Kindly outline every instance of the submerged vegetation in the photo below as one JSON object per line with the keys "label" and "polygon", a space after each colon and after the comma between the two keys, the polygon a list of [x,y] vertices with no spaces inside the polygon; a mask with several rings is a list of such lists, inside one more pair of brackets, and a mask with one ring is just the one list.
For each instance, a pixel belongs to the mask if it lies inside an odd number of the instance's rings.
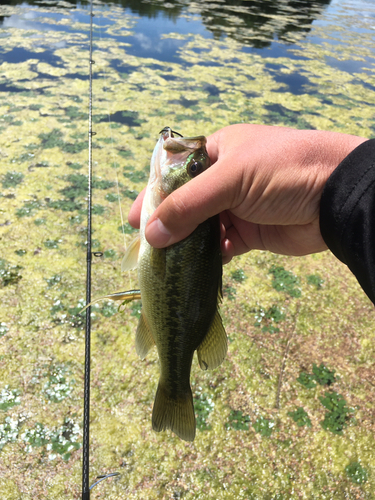
{"label": "submerged vegetation", "polygon": [[[203,372],[193,360],[192,383],[198,431],[194,443],[184,443],[170,433],[155,434],[151,428],[151,412],[159,371],[155,348],[141,362],[135,353],[134,336],[141,309],[139,300],[120,308],[109,300],[92,305],[91,442],[90,478],[117,470],[121,475],[99,484],[92,492],[91,499],[257,499],[372,499],[375,486],[374,418],[374,309],[348,270],[328,252],[296,259],[255,250],[232,261],[224,270],[222,313],[229,339],[227,360],[213,372]],[[1,63],[0,86],[0,243],[0,289],[2,304],[0,331],[0,487],[4,500],[80,499],[84,338],[85,317],[79,313],[85,304],[87,162],[88,50],[88,12],[85,2],[16,2],[0,5]],[[340,10],[325,8],[326,2],[308,2],[303,12],[291,2],[244,2],[240,10],[236,2],[210,2],[210,13],[203,2],[153,0],[124,10],[121,2],[95,2],[94,33],[93,241],[93,298],[137,287],[136,272],[120,274],[124,245],[133,241],[135,229],[120,220],[119,201],[124,220],[132,202],[146,184],[150,158],[158,132],[167,124],[184,135],[209,134],[230,123],[248,122],[331,130],[371,137],[375,130],[375,72],[371,5],[366,4],[369,16],[357,17],[355,30],[351,4],[340,2]],[[163,33],[153,42],[146,18],[137,19],[132,13],[148,8]],[[173,23],[182,12],[192,31],[200,13],[209,32],[200,25],[193,34]]]}

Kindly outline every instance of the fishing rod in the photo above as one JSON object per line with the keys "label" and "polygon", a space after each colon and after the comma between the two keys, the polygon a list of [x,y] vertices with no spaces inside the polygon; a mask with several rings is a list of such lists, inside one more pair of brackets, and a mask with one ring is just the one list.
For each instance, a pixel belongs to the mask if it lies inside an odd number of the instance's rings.
{"label": "fishing rod", "polygon": [[[97,480],[90,488],[89,483],[89,464],[90,426],[90,378],[91,338],[91,306],[89,305],[86,310],[85,348],[84,393],[83,439],[82,479],[82,500],[89,500],[91,489],[106,478],[119,475],[118,472],[97,476]],[[91,300],[91,264],[93,255],[99,257],[103,255],[100,251],[92,253],[92,137],[97,134],[92,130],[92,67],[95,63],[92,57],[93,47],[93,0],[90,0],[90,21],[89,66],[89,109],[88,152],[89,156],[88,161],[88,191],[87,214],[87,234],[86,275],[86,304],[90,304]]]}

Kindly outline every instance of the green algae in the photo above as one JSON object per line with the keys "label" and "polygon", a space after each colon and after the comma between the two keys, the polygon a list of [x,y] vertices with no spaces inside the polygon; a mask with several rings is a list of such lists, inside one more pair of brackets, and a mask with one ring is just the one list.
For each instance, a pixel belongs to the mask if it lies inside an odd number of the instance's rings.
{"label": "green algae", "polygon": [[[151,411],[159,374],[155,349],[141,362],[135,354],[134,335],[141,308],[140,302],[126,305],[119,314],[116,305],[106,302],[92,308],[91,481],[102,472],[119,471],[121,476],[102,483],[92,491],[92,498],[179,498],[190,499],[373,498],[375,461],[373,440],[374,328],[373,308],[347,269],[328,253],[300,258],[283,257],[256,251],[235,259],[224,271],[223,319],[230,339],[228,359],[214,372],[202,372],[194,359],[192,374],[198,425],[196,441],[185,444],[169,433],[154,434],[151,428]],[[0,326],[0,393],[20,400],[0,415],[0,484],[6,498],[80,498],[82,397],[84,342],[84,317],[79,314],[84,304],[85,230],[87,146],[88,54],[80,48],[88,41],[87,24],[74,21],[63,5],[52,8],[61,18],[43,17],[50,12],[44,3],[38,7],[40,23],[70,28],[66,31],[48,30],[48,48],[33,29],[1,27],[7,35],[1,39],[3,53],[21,47],[36,55],[20,63],[2,63],[0,82],[24,92],[3,91],[0,102],[2,198],[0,216],[2,316]],[[119,212],[116,171],[120,178],[120,202],[124,215],[147,181],[150,158],[159,129],[169,124],[185,135],[208,134],[230,123],[249,122],[332,130],[367,136],[374,135],[374,54],[368,18],[357,20],[363,30],[360,36],[351,30],[353,16],[337,15],[329,20],[334,30],[315,22],[305,39],[298,33],[285,33],[279,44],[303,39],[279,57],[241,50],[244,39],[269,43],[269,37],[241,25],[237,38],[214,39],[199,35],[168,33],[162,39],[180,41],[179,61],[164,63],[130,54],[129,45],[113,37],[131,35],[136,19],[118,7],[106,8],[99,3],[101,27],[96,29],[94,80],[94,244],[104,252],[104,258],[93,258],[93,297],[138,286],[134,272],[121,275],[121,256],[134,235],[129,224],[122,226]],[[27,15],[28,6],[0,6],[6,15]],[[286,77],[297,74],[305,77],[299,92],[294,93]],[[61,63],[58,67],[37,59],[50,48]],[[347,72],[336,65],[349,60],[364,63],[358,71]],[[200,5],[190,2],[184,14],[189,21],[199,13]],[[239,18],[233,17],[221,30],[232,34]],[[116,70],[115,60],[123,60],[130,70]],[[267,25],[282,21],[270,14]],[[14,463],[22,473],[14,478]]]}

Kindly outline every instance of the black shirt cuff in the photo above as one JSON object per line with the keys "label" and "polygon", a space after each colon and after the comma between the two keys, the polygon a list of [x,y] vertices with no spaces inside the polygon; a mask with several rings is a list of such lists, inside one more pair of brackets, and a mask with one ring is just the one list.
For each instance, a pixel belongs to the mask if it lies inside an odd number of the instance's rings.
{"label": "black shirt cuff", "polygon": [[320,206],[320,228],[323,239],[333,254],[349,267],[372,302],[375,304],[375,138],[361,144],[344,159],[330,176],[323,190]]}

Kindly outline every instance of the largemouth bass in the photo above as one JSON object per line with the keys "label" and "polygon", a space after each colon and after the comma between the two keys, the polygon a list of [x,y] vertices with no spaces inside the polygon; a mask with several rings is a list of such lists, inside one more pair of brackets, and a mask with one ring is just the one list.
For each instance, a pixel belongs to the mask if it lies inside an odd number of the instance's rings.
{"label": "largemouth bass", "polygon": [[183,440],[192,441],[195,436],[196,425],[190,379],[190,374],[194,351],[197,351],[200,367],[205,370],[219,366],[225,357],[227,350],[227,339],[218,308],[221,298],[222,276],[222,260],[220,248],[220,223],[219,216],[212,217],[198,226],[192,234],[182,241],[163,249],[157,249],[150,246],[145,237],[145,229],[148,219],[160,203],[172,192],[209,167],[210,161],[205,147],[206,138],[202,136],[184,138],[167,127],[162,130],[151,159],[150,175],[142,207],[139,239],[135,240],[128,248],[122,264],[122,270],[134,268],[137,261],[142,308],[136,335],[136,351],[143,360],[150,348],[156,344],[159,357],[161,371],[152,414],[152,425],[156,433],[169,428]]}

